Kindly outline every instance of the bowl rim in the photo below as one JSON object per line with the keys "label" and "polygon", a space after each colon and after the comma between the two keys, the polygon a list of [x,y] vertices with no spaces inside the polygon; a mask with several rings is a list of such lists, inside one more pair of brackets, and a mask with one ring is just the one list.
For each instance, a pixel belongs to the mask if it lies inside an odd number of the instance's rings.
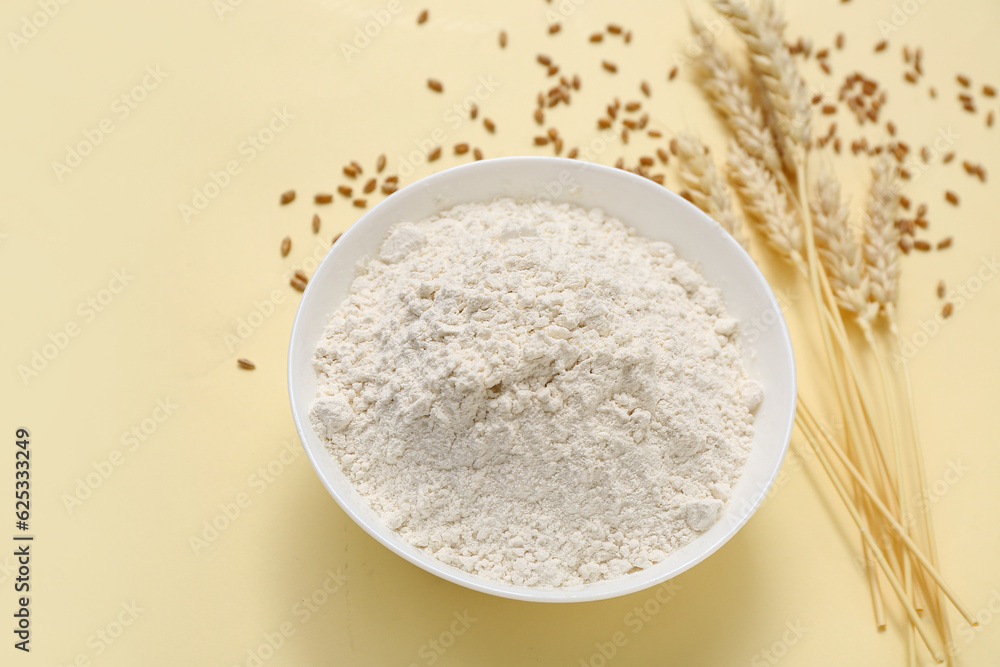
{"label": "bowl rim", "polygon": [[[325,447],[319,452],[309,446],[305,431],[313,429],[307,415],[300,415],[296,406],[295,371],[293,360],[299,333],[313,283],[309,282],[300,299],[289,335],[287,379],[290,406],[298,437],[315,472],[328,492],[347,515],[368,534],[389,550],[425,571],[463,587],[504,598],[533,602],[564,603],[594,601],[613,598],[654,588],[685,572],[715,553],[738,533],[761,506],[775,482],[786,457],[794,425],[797,397],[797,372],[793,346],[784,316],[773,290],[758,266],[742,247],[727,233],[724,238],[744,254],[751,270],[762,284],[768,305],[777,315],[775,325],[766,335],[777,337],[788,358],[791,403],[781,433],[782,445],[766,480],[757,485],[752,501],[741,518],[733,522],[723,536],[692,558],[650,580],[636,581],[630,585],[628,574],[608,581],[621,582],[621,586],[612,590],[588,594],[588,584],[564,588],[520,587],[488,579],[472,573],[464,573],[428,555],[419,556],[400,549],[390,541],[340,493],[322,471],[318,455],[330,456]],[[393,198],[433,188],[441,181],[455,178],[456,174],[492,168],[498,163],[549,162],[576,169],[593,170],[615,178],[631,179],[690,210],[692,214],[718,226],[718,223],[678,194],[646,178],[625,170],[575,159],[545,156],[508,156],[475,161],[451,167],[426,176],[402,188],[368,210],[342,233],[343,240],[355,235],[370,221],[378,217],[380,207]],[[317,267],[316,272],[335,254],[328,251]]]}

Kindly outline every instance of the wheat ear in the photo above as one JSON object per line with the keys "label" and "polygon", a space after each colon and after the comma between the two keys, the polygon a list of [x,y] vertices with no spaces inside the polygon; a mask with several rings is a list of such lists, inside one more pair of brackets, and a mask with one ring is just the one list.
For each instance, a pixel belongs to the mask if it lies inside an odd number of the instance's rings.
{"label": "wheat ear", "polygon": [[900,186],[896,169],[888,155],[877,156],[872,168],[873,178],[864,221],[864,249],[865,268],[870,280],[871,297],[883,314],[888,314],[898,295],[900,267],[900,233],[894,222],[899,200]]}
{"label": "wheat ear", "polygon": [[729,182],[736,192],[747,219],[759,228],[769,245],[783,257],[789,260],[799,268],[804,268],[804,261],[802,256],[803,240],[801,225],[787,196],[780,188],[773,174],[758,160],[750,155],[736,143],[731,143],[727,159],[727,174]]}
{"label": "wheat ear", "polygon": [[871,290],[861,246],[849,224],[849,208],[841,196],[840,183],[827,167],[823,164],[818,175],[811,204],[813,216],[815,240],[820,261],[827,275],[839,308],[853,314],[867,337],[870,333],[871,324],[878,313],[878,305],[870,300]]}
{"label": "wheat ear", "polygon": [[791,174],[798,173],[794,157],[809,144],[811,110],[806,86],[782,41],[780,32],[775,27],[783,24],[783,19],[777,8],[769,4],[765,14],[756,12],[741,0],[713,0],[714,8],[730,21],[741,37],[749,50],[751,63],[763,86],[765,97],[773,118],[775,135],[782,151],[785,168]]}
{"label": "wheat ear", "polygon": [[693,135],[687,132],[681,132],[675,138],[673,145],[681,165],[679,172],[686,189],[690,194],[693,203],[715,220],[744,248],[748,249],[748,240],[742,229],[742,224],[732,207],[725,183],[709,153],[708,148]]}
{"label": "wheat ear", "polygon": [[782,171],[782,162],[773,136],[766,124],[762,110],[757,105],[741,74],[726,54],[719,48],[709,30],[697,18],[691,17],[692,32],[699,37],[703,48],[694,62],[695,76],[713,108],[726,123],[735,138],[747,153],[763,162],[766,167],[776,173]]}

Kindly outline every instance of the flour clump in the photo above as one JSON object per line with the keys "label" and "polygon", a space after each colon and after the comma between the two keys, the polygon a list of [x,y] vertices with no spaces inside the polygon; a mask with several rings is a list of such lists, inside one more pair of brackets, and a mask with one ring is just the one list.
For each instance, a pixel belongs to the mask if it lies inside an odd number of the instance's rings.
{"label": "flour clump", "polygon": [[408,542],[448,564],[489,579],[527,586],[571,586],[617,577],[655,564],[714,524],[722,512],[750,449],[754,411],[764,398],[763,388],[746,374],[741,358],[737,321],[726,314],[721,296],[691,264],[677,258],[671,244],[650,240],[600,211],[551,202],[502,200],[461,205],[422,221],[400,223],[389,233],[376,254],[360,263],[349,294],[332,315],[314,356],[319,389],[309,417],[346,476],[385,523]]}

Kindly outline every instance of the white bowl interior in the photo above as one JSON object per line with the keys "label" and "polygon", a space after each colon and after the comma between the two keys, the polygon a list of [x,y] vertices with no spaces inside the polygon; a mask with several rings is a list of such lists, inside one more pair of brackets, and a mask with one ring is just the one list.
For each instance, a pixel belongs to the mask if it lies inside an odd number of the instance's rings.
{"label": "white bowl interior", "polygon": [[[570,602],[603,599],[638,591],[662,582],[694,566],[722,546],[742,527],[760,504],[777,475],[787,449],[794,418],[796,390],[793,353],[785,323],[774,295],[753,261],[720,226],[687,201],[655,183],[622,170],[563,158],[513,157],[474,162],[434,174],[398,191],[365,214],[342,236],[320,264],[302,298],[291,333],[288,376],[291,405],[296,426],[309,458],[325,486],[350,517],[382,544],[427,571],[473,589],[505,597],[533,601]],[[484,579],[440,562],[404,541],[378,518],[345,477],[308,420],[309,409],[316,392],[316,376],[311,361],[329,316],[347,295],[357,261],[376,252],[389,228],[402,221],[417,221],[459,203],[490,200],[503,195],[517,199],[542,198],[601,208],[649,238],[671,242],[680,258],[696,262],[709,283],[721,289],[728,313],[739,320],[745,363],[750,375],[765,387],[765,399],[756,413],[754,445],[732,496],[716,524],[663,561],[638,573],[572,588],[547,589],[515,586]]]}

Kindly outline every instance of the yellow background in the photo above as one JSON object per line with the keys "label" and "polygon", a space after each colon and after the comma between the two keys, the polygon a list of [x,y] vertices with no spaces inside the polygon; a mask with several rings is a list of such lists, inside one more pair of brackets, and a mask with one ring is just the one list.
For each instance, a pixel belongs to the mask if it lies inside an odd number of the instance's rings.
{"label": "yellow background", "polygon": [[[650,591],[604,602],[552,607],[497,599],[438,580],[384,549],[351,522],[322,488],[296,441],[285,386],[286,346],[298,296],[286,283],[292,269],[309,264],[361,212],[341,198],[320,210],[324,229],[313,237],[311,195],[342,183],[341,167],[354,158],[370,173],[376,155],[385,152],[392,174],[417,141],[443,129],[447,150],[435,169],[459,163],[449,145],[466,140],[490,156],[551,153],[532,146],[534,95],[552,84],[533,56],[550,53],[565,73],[580,73],[584,89],[548,115],[570,146],[589,142],[609,98],[636,99],[641,78],[652,85],[651,125],[668,132],[692,126],[721,150],[722,134],[685,72],[669,84],[665,74],[689,43],[683,3],[582,0],[564,4],[561,33],[547,35],[553,6],[538,0],[401,2],[399,12],[349,61],[341,49],[390,2],[229,0],[163,3],[14,0],[0,12],[4,123],[0,124],[0,276],[4,306],[3,345],[0,494],[12,534],[14,429],[30,428],[33,454],[32,654],[12,649],[13,548],[0,547],[2,664],[244,665],[273,632],[287,632],[266,665],[601,665],[597,644],[624,638],[609,665],[770,665],[762,651],[777,645],[782,666],[904,664],[906,642],[895,606],[886,633],[874,630],[867,587],[857,563],[858,540],[815,462],[795,443],[774,491],[745,529],[709,560],[676,579],[669,602],[660,605]],[[991,165],[1000,131],[958,108],[955,72],[996,85],[1000,7],[994,1],[920,2],[872,2],[787,2],[791,35],[808,34],[820,48],[845,31],[847,48],[830,56],[836,77],[823,77],[813,59],[803,68],[813,85],[834,96],[844,76],[858,68],[888,85],[886,112],[914,148],[948,127],[958,134],[954,164],[934,163],[907,187],[913,201],[929,201],[932,239],[954,234],[953,249],[906,258],[901,300],[902,330],[910,338],[940,310],[935,284],[967,285],[1000,245],[995,189],[962,173],[962,158]],[[921,345],[911,360],[929,472],[943,571],[984,623],[975,631],[963,630],[952,613],[961,665],[994,665],[1000,652],[1000,550],[997,424],[999,280],[989,280]],[[474,91],[480,76],[499,83],[478,105],[498,126],[495,136],[469,120],[453,128],[446,111]],[[239,170],[199,214],[186,223],[179,209],[233,160]],[[52,165],[101,126],[112,128],[77,167],[59,177]],[[924,46],[926,77],[919,87],[903,83],[902,44]],[[240,144],[269,125],[276,111],[293,115],[253,161]],[[860,205],[866,160],[844,156],[835,163]],[[586,38],[612,20],[633,30],[635,39],[592,45]],[[205,530],[242,498],[239,516],[199,550],[190,541]],[[601,162],[652,153],[654,141],[636,137],[628,146],[610,145]],[[802,385],[810,392],[817,349],[797,336]],[[18,375],[51,340],[66,343],[35,377]],[[881,22],[903,17],[884,54],[872,53]],[[786,301],[808,300],[801,287],[776,272],[773,283]],[[59,8],[29,39],[10,42],[47,5]],[[65,502],[99,469],[113,468],[79,504]],[[448,636],[454,619],[466,613],[476,620],[459,636]],[[853,117],[839,113],[842,136],[861,136]],[[278,194],[291,187],[300,193],[293,205],[278,207]],[[943,203],[945,187],[962,196],[958,210]],[[279,242],[287,233],[294,240],[290,257],[280,258]],[[428,76],[445,82],[441,96],[426,89]],[[257,362],[253,373],[236,368],[238,356]],[[604,58],[618,63],[617,76],[599,69]],[[496,45],[501,27],[511,35],[506,51]],[[885,140],[885,128],[864,127],[869,137]],[[432,18],[419,28],[414,18],[426,6]],[[655,609],[638,624],[635,607]],[[402,184],[431,172],[424,164]],[[120,96],[145,98],[128,109]],[[302,600],[323,600],[305,614]]]}

